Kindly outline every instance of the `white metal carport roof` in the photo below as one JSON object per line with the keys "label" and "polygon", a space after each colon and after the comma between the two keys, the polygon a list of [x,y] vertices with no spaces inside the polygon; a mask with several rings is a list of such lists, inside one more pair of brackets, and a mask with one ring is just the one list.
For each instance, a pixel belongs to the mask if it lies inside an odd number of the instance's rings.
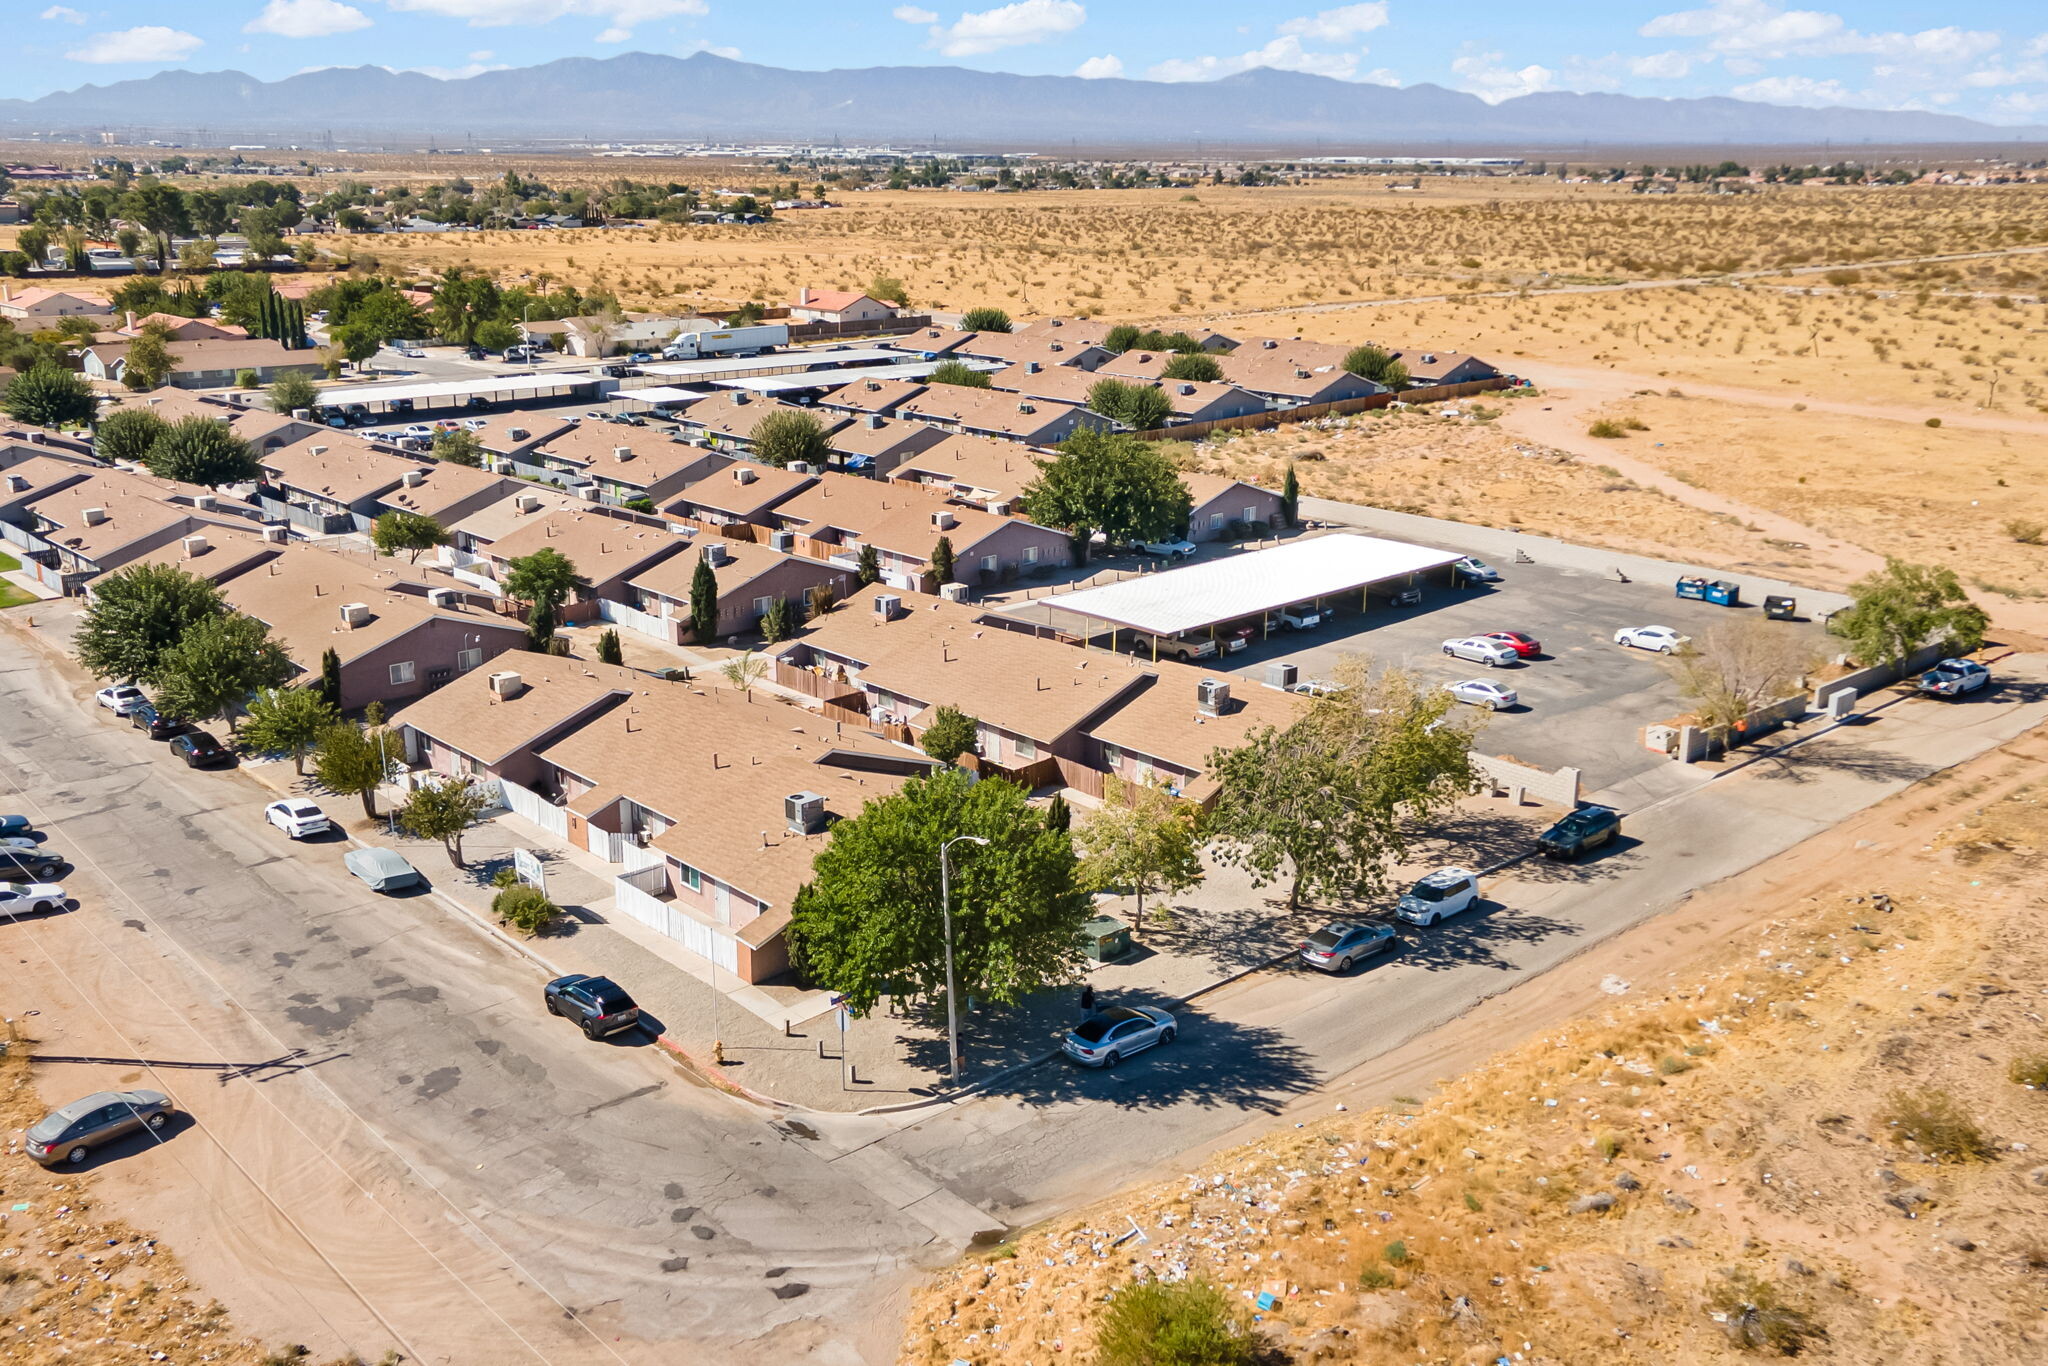
{"label": "white metal carport roof", "polygon": [[1356,534],[1331,534],[1067,594],[1059,594],[1032,604],[1166,637],[1268,612],[1296,603],[1327,597],[1414,573],[1449,565],[1462,557],[1457,553]]}
{"label": "white metal carport roof", "polygon": [[[725,388],[743,389],[764,394],[773,394],[819,387],[834,387],[867,379],[889,379],[912,380],[924,379],[946,361],[916,361],[903,365],[832,369],[770,376],[715,379],[709,382]],[[990,372],[1004,368],[1003,362],[964,359],[959,362],[974,370]]]}
{"label": "white metal carport roof", "polygon": [[553,372],[541,371],[529,376],[507,377],[499,376],[457,380],[376,383],[323,390],[317,402],[330,406],[352,403],[386,403],[395,399],[410,399],[417,403],[477,395],[496,398],[544,394],[550,391],[590,386],[601,378],[590,371]]}
{"label": "white metal carport roof", "polygon": [[656,405],[675,403],[693,402],[711,396],[704,391],[664,385],[616,391],[608,397],[614,400],[627,399]]}
{"label": "white metal carport roof", "polygon": [[909,357],[905,351],[873,348],[848,348],[843,350],[805,349],[784,350],[754,357],[712,357],[689,360],[641,362],[634,367],[644,374],[663,377],[683,382],[706,382],[715,378],[778,374],[872,363],[900,362]]}

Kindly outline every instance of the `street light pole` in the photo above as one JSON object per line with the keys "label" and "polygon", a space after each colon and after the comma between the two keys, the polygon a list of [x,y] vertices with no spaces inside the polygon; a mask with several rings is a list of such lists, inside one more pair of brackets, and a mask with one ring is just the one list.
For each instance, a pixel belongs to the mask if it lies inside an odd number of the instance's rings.
{"label": "street light pole", "polygon": [[940,853],[942,881],[942,918],[945,946],[948,1035],[948,1084],[957,1087],[960,1077],[960,1056],[952,933],[950,917],[950,849],[953,844],[964,841],[983,846],[990,842],[985,838],[962,834],[942,843]]}

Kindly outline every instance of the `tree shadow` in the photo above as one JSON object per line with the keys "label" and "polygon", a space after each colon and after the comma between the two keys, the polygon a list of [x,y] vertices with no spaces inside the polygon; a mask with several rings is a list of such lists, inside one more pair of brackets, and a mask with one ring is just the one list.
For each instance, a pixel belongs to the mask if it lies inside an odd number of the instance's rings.
{"label": "tree shadow", "polygon": [[1086,1100],[1135,1111],[1157,1111],[1188,1104],[1204,1109],[1278,1113],[1290,1099],[1312,1090],[1323,1081],[1307,1052],[1275,1028],[1224,1020],[1191,1005],[1176,1012],[1177,1040],[1130,1057],[1115,1069],[1082,1067],[1062,1057],[994,1083],[985,1092],[1037,1107]]}
{"label": "tree shadow", "polygon": [[1534,849],[1516,867],[1516,879],[1527,882],[1554,883],[1611,879],[1624,875],[1644,860],[1641,851],[1642,841],[1624,833],[1617,835],[1607,843],[1574,859],[1553,859],[1542,857]]}
{"label": "tree shadow", "polygon": [[[1289,911],[1282,896],[1275,895],[1252,907],[1200,906],[1174,903],[1167,918],[1159,918],[1148,903],[1146,922],[1134,937],[1134,945],[1151,953],[1206,959],[1226,970],[1237,971],[1263,964],[1333,917],[1332,907],[1306,905]],[[1139,961],[1128,956],[1120,963]]]}
{"label": "tree shadow", "polygon": [[1581,928],[1568,922],[1483,899],[1461,915],[1432,927],[1406,927],[1397,956],[1402,963],[1435,972],[1467,967],[1480,967],[1495,970],[1512,970],[1518,965],[1502,953],[1510,946],[1540,944],[1558,935],[1577,935]]}
{"label": "tree shadow", "polygon": [[1838,775],[1881,783],[1913,782],[1925,778],[1936,770],[1932,765],[1884,750],[1810,744],[1761,757],[1753,766],[1757,777],[1767,781],[1802,784],[1832,775]]}

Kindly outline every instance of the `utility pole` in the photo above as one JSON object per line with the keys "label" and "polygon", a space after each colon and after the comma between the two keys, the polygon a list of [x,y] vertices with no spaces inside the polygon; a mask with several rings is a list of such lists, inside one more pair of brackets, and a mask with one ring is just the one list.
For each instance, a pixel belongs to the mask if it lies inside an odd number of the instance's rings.
{"label": "utility pole", "polygon": [[953,844],[964,841],[985,847],[990,842],[985,838],[962,834],[942,843],[940,851],[942,882],[942,926],[945,948],[948,1031],[948,1084],[956,1087],[960,1079],[960,1054],[952,929],[950,918],[950,849]]}

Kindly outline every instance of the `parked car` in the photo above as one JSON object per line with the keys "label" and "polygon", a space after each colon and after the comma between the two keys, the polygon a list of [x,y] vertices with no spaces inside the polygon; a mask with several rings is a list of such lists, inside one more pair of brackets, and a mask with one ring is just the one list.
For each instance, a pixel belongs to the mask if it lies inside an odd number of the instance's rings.
{"label": "parked car", "polygon": [[487,358],[487,352],[482,346],[472,343],[465,348],[465,358],[474,361],[479,361]]}
{"label": "parked car", "polygon": [[233,762],[233,752],[220,744],[210,733],[203,731],[189,731],[171,740],[170,747],[172,754],[182,759],[189,768],[199,768]]}
{"label": "parked car", "polygon": [[1281,608],[1277,615],[1279,622],[1284,628],[1292,630],[1310,630],[1320,625],[1324,617],[1323,609],[1313,604],[1305,603]]}
{"label": "parked car", "polygon": [[489,424],[487,419],[473,418],[464,418],[458,424],[461,429],[472,433],[486,430]]}
{"label": "parked car", "polygon": [[1346,691],[1345,685],[1326,679],[1310,678],[1296,683],[1288,690],[1294,693],[1314,698],[1336,695]]}
{"label": "parked car", "polygon": [[1626,646],[1666,654],[1673,654],[1690,642],[1691,638],[1667,626],[1652,625],[1647,626],[1624,628],[1614,634],[1615,643]]}
{"label": "parked car", "polygon": [[1467,556],[1453,563],[1451,568],[1455,578],[1474,582],[1498,582],[1501,578],[1500,573],[1476,557]]}
{"label": "parked car", "polygon": [[303,798],[288,798],[269,804],[265,809],[265,819],[293,839],[301,839],[328,831],[331,827],[331,821],[317,804]]}
{"label": "parked car", "polygon": [[147,695],[137,686],[131,683],[114,685],[98,690],[94,696],[99,705],[114,711],[118,716],[126,716],[137,707],[148,702]]}
{"label": "parked car", "polygon": [[1184,538],[1151,542],[1141,542],[1139,548],[1147,554],[1167,558],[1192,558],[1197,552],[1197,546]]}
{"label": "parked car", "polygon": [[503,354],[503,359],[508,362],[524,363],[534,360],[537,355],[537,349],[531,346],[515,345],[506,348]]}
{"label": "parked car", "polygon": [[0,814],[0,836],[24,836],[33,831],[34,823],[28,816],[16,814]]}
{"label": "parked car", "polygon": [[145,1128],[154,1131],[164,1129],[175,1110],[169,1097],[152,1090],[95,1093],[55,1109],[27,1129],[24,1146],[29,1156],[45,1167],[82,1163],[93,1148]]}
{"label": "parked car", "polygon": [[1397,942],[1394,927],[1384,922],[1353,923],[1336,922],[1316,931],[1300,944],[1299,953],[1301,960],[1311,966],[1327,972],[1338,973],[1346,972],[1361,959],[1392,949]]}
{"label": "parked car", "polygon": [[1141,658],[1151,657],[1156,649],[1157,656],[1174,658],[1184,662],[1215,656],[1218,652],[1216,640],[1202,636],[1161,636],[1155,637],[1134,633],[1132,653]]}
{"label": "parked car", "polygon": [[1991,679],[1990,671],[1983,664],[1970,660],[1950,658],[1940,661],[1922,675],[1917,684],[1917,691],[1933,696],[1956,697],[1987,687]]}
{"label": "parked car", "polygon": [[1542,648],[1540,642],[1524,633],[1513,631],[1496,631],[1482,634],[1480,638],[1499,642],[1515,650],[1518,656],[1525,659],[1539,656]]}
{"label": "parked car", "polygon": [[460,407],[464,410],[472,412],[487,412],[493,410],[494,404],[492,400],[481,395],[471,395],[464,400]]}
{"label": "parked car", "polygon": [[0,881],[13,882],[30,882],[52,879],[66,867],[66,861],[59,853],[47,847],[30,842],[24,845],[0,846]]}
{"label": "parked car", "polygon": [[409,398],[391,398],[386,401],[387,415],[395,417],[412,413],[415,408],[415,401]]}
{"label": "parked car", "polygon": [[629,358],[632,363],[639,364],[649,363],[654,359],[651,353],[643,351],[636,351],[631,354]]}
{"label": "parked car", "polygon": [[573,974],[548,982],[544,988],[544,1003],[550,1014],[568,1018],[579,1026],[587,1038],[595,1040],[638,1025],[641,1012],[629,993],[606,977]]}
{"label": "parked car", "polygon": [[51,912],[64,909],[68,902],[68,896],[62,885],[52,882],[40,881],[0,887],[0,916],[11,919],[23,915]]}
{"label": "parked car", "polygon": [[374,847],[366,847],[349,851],[344,857],[345,869],[373,891],[388,892],[406,889],[422,883],[423,877],[403,856],[392,850]]}
{"label": "parked car", "polygon": [[1062,1043],[1062,1050],[1071,1059],[1086,1066],[1113,1068],[1125,1058],[1156,1045],[1171,1043],[1176,1035],[1175,1019],[1168,1011],[1154,1007],[1113,1007],[1092,1015],[1067,1034]]}
{"label": "parked car", "polygon": [[1416,924],[1430,926],[1470,908],[1478,899],[1477,875],[1462,868],[1444,868],[1428,874],[1399,898],[1396,911],[1402,918]]}
{"label": "parked car", "polygon": [[431,441],[434,434],[432,427],[426,424],[415,423],[405,426],[399,434],[402,439],[409,439],[427,441]]}
{"label": "parked car", "polygon": [[375,419],[365,404],[358,403],[345,404],[341,411],[348,425],[353,426],[371,425]]}
{"label": "parked car", "polygon": [[1486,637],[1469,637],[1447,640],[1442,643],[1442,652],[1447,656],[1496,667],[1519,662],[1521,656],[1517,649],[1503,642]]}
{"label": "parked car", "polygon": [[152,704],[145,703],[131,710],[128,714],[133,727],[144,731],[148,738],[154,740],[168,740],[183,733],[188,728],[185,722],[177,718],[164,715]]}
{"label": "parked car", "polygon": [[1579,808],[1560,820],[1538,838],[1539,851],[1547,858],[1574,858],[1588,850],[1610,843],[1620,833],[1622,817],[1619,812],[1603,806],[1590,805]]}
{"label": "parked car", "polygon": [[412,343],[401,342],[394,344],[393,348],[399,356],[407,358],[424,358],[426,354],[422,348]]}
{"label": "parked car", "polygon": [[1483,679],[1469,679],[1449,682],[1443,686],[1457,701],[1484,707],[1496,711],[1518,705],[1518,695],[1513,689]]}

